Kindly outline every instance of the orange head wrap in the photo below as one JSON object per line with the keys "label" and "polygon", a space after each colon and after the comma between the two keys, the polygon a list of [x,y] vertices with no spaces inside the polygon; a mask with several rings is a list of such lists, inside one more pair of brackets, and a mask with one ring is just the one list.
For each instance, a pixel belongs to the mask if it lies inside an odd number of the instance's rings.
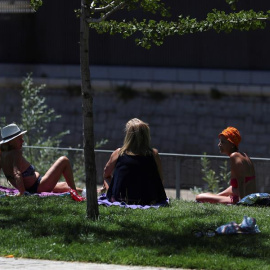
{"label": "orange head wrap", "polygon": [[226,139],[232,143],[237,147],[238,147],[238,146],[241,141],[241,137],[240,133],[236,128],[232,127],[228,127],[222,131],[219,135],[219,137],[222,135],[226,137]]}

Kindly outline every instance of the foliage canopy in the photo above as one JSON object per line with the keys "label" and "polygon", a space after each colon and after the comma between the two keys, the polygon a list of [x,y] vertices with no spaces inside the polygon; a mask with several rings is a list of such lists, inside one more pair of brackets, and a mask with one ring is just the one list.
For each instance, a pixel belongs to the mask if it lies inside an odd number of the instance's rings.
{"label": "foliage canopy", "polygon": [[[210,12],[201,20],[180,14],[176,20],[170,19],[170,7],[166,6],[161,0],[117,0],[113,1],[105,0],[88,1],[87,8],[90,14],[88,18],[89,27],[96,30],[99,33],[121,34],[123,38],[134,37],[136,44],[148,49],[154,44],[159,46],[162,45],[167,36],[191,34],[198,32],[203,32],[211,30],[218,32],[224,32],[229,33],[233,30],[248,31],[258,29],[262,29],[266,26],[266,22],[269,18],[270,11],[237,10],[237,2],[240,0],[225,0],[231,9],[231,13],[215,9]],[[160,19],[143,19],[139,20],[135,16],[128,21],[124,18],[120,19],[109,19],[109,17],[118,11],[125,14],[136,10],[140,10],[147,14],[158,15]],[[80,15],[80,10],[76,12]]]}

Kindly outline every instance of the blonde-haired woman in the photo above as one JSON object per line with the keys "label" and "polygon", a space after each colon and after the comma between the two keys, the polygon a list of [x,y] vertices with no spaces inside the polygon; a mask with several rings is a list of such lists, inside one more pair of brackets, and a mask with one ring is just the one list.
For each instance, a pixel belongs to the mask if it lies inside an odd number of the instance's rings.
{"label": "blonde-haired woman", "polygon": [[108,191],[107,192],[107,198],[111,201],[126,201],[127,203],[146,204],[152,204],[166,200],[166,194],[163,185],[163,181],[161,161],[157,150],[150,147],[150,129],[148,124],[136,118],[133,118],[127,122],[125,130],[125,136],[123,146],[115,150],[112,154],[104,169],[104,185]]}

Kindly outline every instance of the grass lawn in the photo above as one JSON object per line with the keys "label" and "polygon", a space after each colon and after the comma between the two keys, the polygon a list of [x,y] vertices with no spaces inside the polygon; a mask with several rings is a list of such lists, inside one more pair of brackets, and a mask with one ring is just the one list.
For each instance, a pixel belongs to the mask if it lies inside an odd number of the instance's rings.
{"label": "grass lawn", "polygon": [[[54,260],[93,262],[116,264],[139,265],[207,269],[270,269],[270,207],[252,207],[199,204],[187,201],[171,200],[170,206],[165,208],[144,210],[140,209],[133,210],[116,207],[108,207],[100,206],[100,220],[95,222],[86,219],[86,202],[79,203],[71,200],[70,196],[64,197],[53,197],[41,198],[33,196],[24,197],[0,197],[0,256],[12,255],[16,257],[35,258]],[[261,233],[253,235],[239,235],[206,237],[196,238],[191,231],[198,228],[203,229],[211,228],[215,229],[219,226],[232,221],[241,222],[244,215],[255,217]]]}

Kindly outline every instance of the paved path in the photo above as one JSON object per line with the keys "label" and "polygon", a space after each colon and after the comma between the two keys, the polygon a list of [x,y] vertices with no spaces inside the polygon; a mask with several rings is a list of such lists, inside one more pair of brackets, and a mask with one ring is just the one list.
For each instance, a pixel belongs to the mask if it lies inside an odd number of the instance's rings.
{"label": "paved path", "polygon": [[[118,265],[102,264],[91,263],[71,262],[57,261],[43,260],[16,258],[8,258],[0,257],[0,261],[1,269],[10,270],[18,269],[31,270],[43,270],[47,269],[60,270],[64,269],[65,270],[85,270],[83,269],[92,270],[168,270],[172,268],[156,267],[129,266]],[[173,268],[174,270],[181,270],[181,268]]]}
{"label": "paved path", "polygon": [[[189,190],[185,190],[181,189],[180,192],[180,199],[184,200],[193,201],[195,200],[195,194],[194,194]],[[171,198],[175,199],[176,197],[176,190],[174,189],[165,189],[166,193],[166,195],[170,198]]]}

